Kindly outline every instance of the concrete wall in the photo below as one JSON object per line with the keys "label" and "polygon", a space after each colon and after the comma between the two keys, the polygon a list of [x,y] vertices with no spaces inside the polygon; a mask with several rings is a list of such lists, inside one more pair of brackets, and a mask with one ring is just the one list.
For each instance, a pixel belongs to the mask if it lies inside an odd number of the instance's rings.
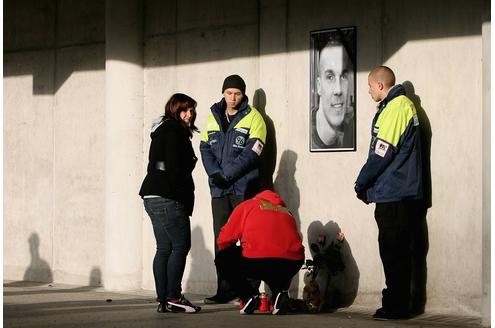
{"label": "concrete wall", "polygon": [[483,126],[482,130],[483,136],[483,198],[483,219],[482,228],[483,232],[482,257],[482,269],[483,273],[482,280],[482,322],[483,326],[489,326],[491,323],[491,207],[493,194],[491,192],[491,187],[494,176],[491,172],[493,165],[491,161],[492,149],[495,143],[491,140],[495,138],[491,133],[490,125],[495,118],[491,113],[491,35],[490,8],[490,2],[484,1],[482,35],[483,67],[482,65],[483,75],[482,87],[483,89],[483,118],[482,116]]}
{"label": "concrete wall", "polygon": [[[447,1],[449,10],[445,12],[445,3],[376,0],[347,2],[263,0],[257,1],[169,1],[147,0],[144,5],[142,144],[142,176],[145,170],[151,120],[162,113],[165,102],[173,92],[186,92],[198,101],[198,124],[201,129],[210,106],[221,98],[221,85],[225,76],[236,72],[245,78],[250,101],[265,113],[272,143],[266,147],[268,158],[264,168],[274,184],[298,219],[304,238],[311,223],[332,221],[344,231],[360,272],[358,304],[376,306],[384,280],[377,248],[377,230],[373,217],[373,206],[367,206],[355,199],[352,185],[366,157],[370,125],[375,106],[367,93],[367,74],[374,65],[387,64],[395,70],[399,82],[407,82],[413,99],[424,114],[431,129],[432,208],[428,212],[430,247],[428,258],[428,310],[480,315],[482,305],[482,197],[487,192],[482,183],[487,174],[482,165],[483,122],[482,101],[487,92],[482,86],[484,52],[481,27],[488,23],[486,1]],[[101,1],[5,1],[4,98],[5,117],[4,182],[4,278],[21,280],[30,267],[47,267],[56,282],[85,283],[101,273],[110,244],[105,237],[105,176],[105,126],[120,118],[105,116],[105,62],[120,55],[105,53],[105,3]],[[340,26],[357,26],[357,152],[310,153],[308,149],[309,125],[309,31]],[[191,221],[193,244],[182,286],[189,292],[212,293],[215,287],[210,200],[206,176],[199,162],[194,172],[197,202]],[[155,245],[149,220],[142,210],[142,235],[142,288],[154,289],[151,265]],[[199,138],[196,134],[193,143],[199,156]],[[30,21],[34,25],[28,29],[18,21]],[[137,191],[138,186],[131,182],[128,189]],[[302,276],[296,279],[302,288]],[[46,276],[34,275],[45,281]]]}
{"label": "concrete wall", "polygon": [[9,1],[5,2],[4,75],[4,252],[4,278],[55,281],[82,284],[100,284],[103,259],[103,206],[104,156],[105,36],[104,3],[100,1]]}

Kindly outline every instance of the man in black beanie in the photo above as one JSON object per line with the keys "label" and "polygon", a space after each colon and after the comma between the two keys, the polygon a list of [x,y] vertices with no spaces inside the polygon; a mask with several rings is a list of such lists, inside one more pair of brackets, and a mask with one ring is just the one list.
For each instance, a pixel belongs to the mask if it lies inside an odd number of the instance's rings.
{"label": "man in black beanie", "polygon": [[[231,75],[225,78],[222,87],[223,99],[211,106],[211,111],[201,135],[200,151],[203,164],[209,179],[210,192],[212,199],[211,203],[213,218],[213,228],[216,241],[221,228],[227,221],[234,208],[244,200],[252,197],[259,192],[259,169],[260,158],[266,138],[266,125],[260,113],[253,107],[248,104],[248,98],[245,94],[246,85],[243,79],[238,75]],[[206,304],[229,302],[238,296],[233,291],[228,284],[217,272],[217,294],[204,300]],[[219,252],[215,241],[215,255]]]}
{"label": "man in black beanie", "polygon": [[225,79],[222,88],[222,92],[223,94],[225,90],[229,88],[234,88],[239,89],[242,93],[244,96],[246,87],[244,80],[238,75],[231,75],[226,78]]}

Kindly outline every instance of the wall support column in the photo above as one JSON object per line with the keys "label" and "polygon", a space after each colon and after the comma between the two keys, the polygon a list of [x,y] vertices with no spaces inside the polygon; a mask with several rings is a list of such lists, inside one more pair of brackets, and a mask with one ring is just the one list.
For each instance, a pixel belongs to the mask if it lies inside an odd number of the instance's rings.
{"label": "wall support column", "polygon": [[106,0],[106,61],[105,154],[105,253],[104,287],[109,290],[125,290],[141,288],[142,272],[142,204],[137,194],[142,177],[142,133],[144,101],[143,96],[143,5],[141,0]]}
{"label": "wall support column", "polygon": [[491,114],[491,45],[491,31],[490,0],[485,0],[483,8],[484,13],[482,29],[482,106],[482,140],[483,144],[482,171],[483,204],[482,213],[482,316],[482,325],[486,327],[491,326],[491,226],[491,205],[493,202],[491,188],[494,184],[491,168],[495,165],[491,160],[491,150],[495,144],[494,140],[495,136],[491,132],[491,127],[494,127],[492,120],[495,119]]}

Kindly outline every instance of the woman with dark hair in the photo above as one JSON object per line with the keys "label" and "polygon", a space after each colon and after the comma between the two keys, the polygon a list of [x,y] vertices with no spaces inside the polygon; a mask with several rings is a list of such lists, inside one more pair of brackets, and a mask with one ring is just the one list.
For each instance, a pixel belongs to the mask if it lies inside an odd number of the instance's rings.
{"label": "woman with dark hair", "polygon": [[165,112],[160,121],[153,125],[151,131],[151,141],[147,174],[142,184],[139,194],[143,199],[145,209],[151,220],[157,247],[153,263],[153,271],[158,303],[158,312],[184,312],[191,313],[198,312],[201,308],[190,303],[183,295],[181,284],[186,262],[186,258],[191,246],[190,217],[192,213],[194,204],[194,185],[192,173],[197,160],[190,140],[194,132],[199,132],[194,124],[196,117],[196,101],[185,94],[175,93],[168,101],[165,106]]}

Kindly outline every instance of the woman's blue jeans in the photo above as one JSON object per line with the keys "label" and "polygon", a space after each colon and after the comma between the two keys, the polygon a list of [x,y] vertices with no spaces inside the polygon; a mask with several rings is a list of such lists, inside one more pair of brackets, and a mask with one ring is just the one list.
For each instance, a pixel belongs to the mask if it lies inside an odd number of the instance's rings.
{"label": "woman's blue jeans", "polygon": [[144,198],[144,207],[151,220],[156,241],[156,251],[153,263],[153,271],[157,296],[159,301],[164,302],[169,299],[173,299],[180,298],[182,292],[181,283],[185,267],[186,258],[191,246],[191,239],[190,220],[188,215],[184,212],[184,207],[181,203],[174,200],[160,197]]}

